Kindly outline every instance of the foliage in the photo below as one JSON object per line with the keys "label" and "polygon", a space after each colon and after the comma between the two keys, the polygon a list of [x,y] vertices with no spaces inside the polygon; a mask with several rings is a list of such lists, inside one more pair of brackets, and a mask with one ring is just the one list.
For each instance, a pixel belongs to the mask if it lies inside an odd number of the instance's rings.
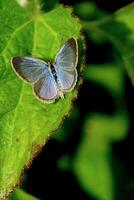
{"label": "foliage", "polygon": [[[60,173],[71,174],[75,177],[79,185],[80,190],[90,199],[91,195],[94,199],[101,200],[126,199],[134,199],[134,193],[130,194],[122,189],[120,194],[120,186],[117,179],[115,171],[116,159],[113,154],[112,145],[114,143],[118,144],[122,141],[126,141],[130,127],[130,118],[126,103],[125,78],[127,72],[133,84],[134,82],[134,24],[133,20],[134,16],[134,3],[128,5],[112,13],[99,9],[95,1],[79,1],[75,4],[73,4],[74,12],[80,19],[86,38],[87,47],[86,58],[86,67],[83,76],[84,80],[80,91],[80,95],[78,100],[69,119],[65,120],[61,128],[51,138],[52,141],[66,147],[53,150],[58,152],[67,149],[69,151],[62,152],[56,160],[56,166]],[[18,182],[21,172],[25,166],[29,164],[36,153],[47,140],[52,131],[58,128],[65,115],[70,111],[72,100],[77,94],[77,89],[66,95],[64,100],[59,100],[53,104],[47,105],[37,100],[32,93],[32,89],[30,85],[23,83],[14,73],[11,67],[10,58],[17,55],[30,55],[48,60],[53,59],[59,49],[64,42],[71,37],[77,37],[79,44],[79,61],[78,70],[81,71],[80,67],[82,60],[82,37],[80,34],[81,26],[78,19],[72,16],[72,8],[65,8],[59,4],[67,1],[50,0],[49,2],[34,0],[30,1],[22,7],[15,0],[0,1],[0,56],[0,123],[0,161],[1,165],[0,170],[0,199],[5,197],[15,186]],[[102,101],[97,89],[91,94],[91,89],[92,85],[99,87],[99,90],[105,92],[112,100],[115,107],[111,108],[111,102],[104,98],[102,107],[108,105],[108,110],[112,109],[112,113],[102,112],[103,108],[99,110],[92,108],[91,97],[95,95],[93,101],[98,102]],[[37,199],[23,191],[18,189],[8,197],[10,200],[29,199]],[[58,178],[53,176],[53,180],[50,185],[50,194],[58,188],[62,194],[62,187],[65,183],[67,178],[58,185]],[[121,181],[127,177],[125,169],[121,175],[121,163],[118,159],[118,176]],[[49,185],[49,180],[44,179],[47,185],[43,186],[46,194],[42,197],[47,199],[47,190],[44,186]],[[64,194],[65,199],[70,195],[72,195],[72,190],[69,194]],[[78,192],[77,200],[85,199],[80,197]],[[27,190],[26,184],[24,181],[23,188]],[[67,189],[71,188],[71,179]],[[108,52],[104,47],[108,44]],[[130,185],[129,178],[127,187],[130,187]],[[26,175],[26,182],[30,176]],[[53,174],[51,170],[46,172]],[[99,52],[95,53],[97,48]],[[45,173],[46,168],[42,170]],[[122,185],[125,189],[126,185]]]}
{"label": "foliage", "polygon": [[[74,37],[80,41],[80,30],[81,26],[77,20],[71,16],[71,9],[60,6],[48,13],[40,13],[37,6],[33,6],[33,12],[30,6],[30,13],[20,6],[13,0],[7,0],[3,1],[0,1],[0,22],[1,26],[0,49],[1,53],[0,62],[0,134],[0,161],[1,165],[0,170],[0,198],[4,198],[15,186],[18,182],[23,168],[30,163],[32,158],[45,142],[53,131],[58,128],[63,118],[70,111],[72,100],[76,95],[77,91],[76,90],[70,93],[66,94],[64,100],[59,100],[55,103],[49,105],[36,99],[32,92],[32,89],[30,85],[26,84],[17,77],[11,67],[10,61],[11,57],[19,55],[25,55],[29,54],[35,57],[41,58],[45,60],[52,60],[61,47],[69,38]],[[60,20],[60,24],[56,22]]]}
{"label": "foliage", "polygon": [[13,194],[12,193],[9,199],[12,200],[23,200],[21,199],[26,200],[39,200],[37,198],[33,197],[33,196],[28,194],[22,190],[21,189],[17,189]]}
{"label": "foliage", "polygon": [[89,23],[88,22],[84,22],[84,23],[86,30],[90,32],[91,31],[95,32],[95,35],[97,32],[99,36],[100,34],[100,37],[104,38],[104,37],[112,43],[117,50],[118,52],[118,56],[119,56],[122,63],[127,70],[130,77],[133,83],[134,72],[133,69],[134,64],[133,63],[133,57],[134,35],[134,28],[133,20],[131,20],[133,17],[133,13],[134,3],[131,4],[121,9],[113,14],[112,16],[106,17],[100,20]]}
{"label": "foliage", "polygon": [[[63,170],[72,169],[78,180],[80,185],[87,194],[92,195],[95,199],[108,200],[115,200],[119,192],[118,190],[119,186],[115,186],[116,178],[114,177],[113,166],[110,162],[114,160],[112,153],[111,144],[116,141],[120,141],[126,138],[130,127],[129,116],[126,106],[125,98],[125,78],[123,68],[124,66],[132,81],[134,76],[133,71],[133,20],[131,24],[133,16],[134,3],[127,6],[116,12],[112,15],[104,13],[100,10],[92,3],[82,2],[75,7],[77,13],[82,19],[84,30],[89,38],[91,40],[96,44],[101,45],[109,41],[112,46],[112,51],[113,57],[109,63],[94,64],[90,63],[87,67],[85,73],[85,80],[92,82],[98,85],[108,92],[115,102],[115,109],[112,115],[105,114],[97,112],[91,112],[86,115],[83,125],[81,138],[70,166],[70,160],[67,155],[60,158],[59,166]],[[87,7],[90,6],[89,12],[87,12]],[[92,50],[89,45],[89,52],[93,51]],[[127,198],[133,198],[133,194]],[[120,194],[119,199],[124,198]],[[96,19],[100,13],[99,19]],[[104,52],[100,52],[101,56]]]}

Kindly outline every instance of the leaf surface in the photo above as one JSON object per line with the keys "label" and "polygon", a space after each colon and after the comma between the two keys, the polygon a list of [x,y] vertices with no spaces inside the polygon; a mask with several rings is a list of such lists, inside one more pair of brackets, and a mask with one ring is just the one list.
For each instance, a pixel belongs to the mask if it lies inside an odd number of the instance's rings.
{"label": "leaf surface", "polygon": [[33,94],[31,85],[24,82],[17,77],[12,68],[10,62],[12,56],[24,56],[29,55],[34,57],[43,59],[46,61],[53,60],[55,56],[61,47],[69,38],[74,37],[79,41],[81,41],[80,31],[81,27],[77,19],[71,16],[71,9],[60,6],[47,13],[39,13],[33,12],[33,16],[29,15],[25,9],[21,7],[13,0],[6,0],[4,1],[0,1],[0,56],[0,199],[4,198],[15,186],[18,182],[21,172],[26,165],[30,162],[34,155],[46,141],[51,133],[58,128],[64,116],[69,112],[72,103],[72,99],[76,96],[77,92],[76,90],[70,93],[65,94],[65,98],[63,100],[59,99],[54,104],[46,104],[38,100]]}

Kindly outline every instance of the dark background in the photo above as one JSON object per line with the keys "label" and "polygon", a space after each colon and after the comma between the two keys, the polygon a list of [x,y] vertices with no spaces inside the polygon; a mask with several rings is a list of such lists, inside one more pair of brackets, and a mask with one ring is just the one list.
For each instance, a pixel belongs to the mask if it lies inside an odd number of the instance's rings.
{"label": "dark background", "polygon": [[[72,161],[74,156],[82,134],[82,125],[84,120],[87,113],[95,112],[95,111],[108,114],[112,116],[115,110],[115,103],[112,97],[105,89],[98,85],[90,81],[85,80],[79,91],[79,95],[77,100],[75,101],[75,105],[79,107],[79,115],[68,127],[66,124],[70,119],[65,119],[64,125],[67,130],[68,128],[68,135],[66,136],[66,140],[62,141],[51,138],[41,152],[34,160],[31,167],[27,172],[27,177],[25,182],[24,187],[26,191],[43,200],[51,200],[55,199],[62,200],[72,199],[83,200],[100,200],[88,194],[82,189],[77,180],[74,174],[69,170],[64,171],[60,170],[57,166],[57,160],[62,156],[67,154]],[[133,159],[134,145],[134,125],[133,127],[134,119],[134,108],[133,104],[134,100],[134,92],[130,80],[125,73],[125,98],[126,104],[130,118],[130,125],[129,132],[126,138],[121,141],[113,143],[112,145],[113,161],[112,159],[113,173],[116,179],[115,190],[115,199],[122,200],[130,200],[134,199],[134,163]],[[112,59],[111,50],[111,45],[108,41],[102,44],[97,44],[90,40],[85,33],[87,48],[86,53],[87,63],[103,63]],[[108,12],[112,13],[122,7],[132,2],[132,0],[94,0],[99,8]],[[66,5],[73,6],[82,1],[63,0],[59,2]]]}

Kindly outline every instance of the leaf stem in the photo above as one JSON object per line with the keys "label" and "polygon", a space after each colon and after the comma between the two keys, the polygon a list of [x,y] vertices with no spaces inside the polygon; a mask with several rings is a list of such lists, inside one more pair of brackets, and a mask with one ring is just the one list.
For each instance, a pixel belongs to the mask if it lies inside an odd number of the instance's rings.
{"label": "leaf stem", "polygon": [[20,5],[26,8],[29,13],[31,16],[35,16],[39,14],[41,9],[41,5],[40,0],[17,0]]}

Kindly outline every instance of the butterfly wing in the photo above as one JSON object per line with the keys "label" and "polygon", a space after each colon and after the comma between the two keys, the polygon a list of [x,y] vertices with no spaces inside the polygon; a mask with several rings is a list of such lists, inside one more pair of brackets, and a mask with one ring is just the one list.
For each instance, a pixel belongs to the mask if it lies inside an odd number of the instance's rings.
{"label": "butterfly wing", "polygon": [[48,74],[44,74],[46,75],[44,76],[37,81],[34,85],[34,91],[37,96],[41,99],[51,103],[52,102],[57,98],[57,89],[55,81],[51,73],[48,70]]}
{"label": "butterfly wing", "polygon": [[53,101],[57,96],[57,90],[55,82],[52,75],[50,71],[49,72],[48,64],[41,60],[32,58],[30,57],[13,57],[12,61],[13,67],[16,73],[27,82],[32,83],[34,83],[34,91],[35,93],[40,99],[45,100],[49,102]]}
{"label": "butterfly wing", "polygon": [[78,47],[76,39],[72,38],[66,42],[57,55],[55,59],[55,61],[54,65],[56,69],[58,78],[59,78],[60,83],[63,91],[67,92],[72,90],[75,87],[77,79],[77,72],[76,68],[78,60]]}
{"label": "butterfly wing", "polygon": [[48,64],[43,61],[38,59],[35,59],[31,57],[13,57],[12,62],[13,68],[17,74],[27,82],[33,83],[39,80],[42,76],[44,72],[48,70],[47,68]]}

